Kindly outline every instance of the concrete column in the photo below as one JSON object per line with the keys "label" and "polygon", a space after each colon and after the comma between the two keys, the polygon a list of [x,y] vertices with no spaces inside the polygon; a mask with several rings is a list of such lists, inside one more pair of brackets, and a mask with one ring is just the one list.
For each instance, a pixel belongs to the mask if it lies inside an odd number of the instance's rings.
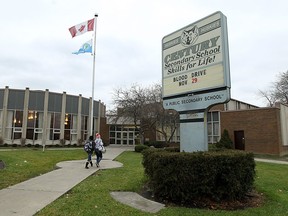
{"label": "concrete column", "polygon": [[90,96],[89,105],[89,110],[88,125],[87,129],[88,133],[88,137],[89,136],[94,134],[91,134],[90,133],[91,130],[92,132],[93,133],[93,128],[91,128],[91,124],[90,124],[92,120],[93,122],[93,117],[92,113],[95,113],[93,112],[92,111],[92,105],[93,101],[91,97]]}
{"label": "concrete column", "polygon": [[5,134],[7,122],[7,112],[8,102],[9,92],[9,88],[10,87],[6,86],[4,91],[3,106],[2,122],[2,138],[5,139]]}
{"label": "concrete column", "polygon": [[47,127],[50,122],[48,122],[48,109],[49,95],[49,91],[47,88],[45,92],[44,102],[43,119],[43,124],[42,139],[43,151],[44,149],[45,144],[46,146],[47,132]]}
{"label": "concrete column", "polygon": [[60,133],[60,139],[64,139],[65,122],[66,106],[66,92],[63,92],[62,99],[62,103],[61,118]]}
{"label": "concrete column", "polygon": [[27,127],[28,110],[29,100],[29,88],[27,87],[25,91],[24,100],[23,116],[22,123],[22,138],[25,139],[26,139]]}
{"label": "concrete column", "polygon": [[[77,123],[77,142],[78,142],[78,140],[82,139],[81,134],[81,120],[82,114],[81,116],[82,110],[82,96],[80,93],[78,100],[78,108]],[[77,144],[81,144],[79,143],[77,143]]]}

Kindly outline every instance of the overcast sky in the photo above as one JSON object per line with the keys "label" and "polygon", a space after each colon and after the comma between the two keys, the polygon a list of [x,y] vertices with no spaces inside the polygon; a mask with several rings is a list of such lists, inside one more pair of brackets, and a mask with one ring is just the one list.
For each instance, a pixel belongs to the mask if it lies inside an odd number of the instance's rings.
{"label": "overcast sky", "polygon": [[240,1],[222,0],[146,0],[142,1],[132,0],[13,0],[6,1],[2,0],[0,10],[0,71],[1,75],[0,88],[23,89],[28,87],[32,90],[43,90],[48,89],[52,92],[65,92],[71,95],[81,95],[88,98],[92,96],[92,75],[93,57],[89,54],[75,55],[71,54],[79,49],[82,44],[92,38],[93,32],[88,32],[72,39],[68,29],[72,26],[93,18],[95,13],[98,13],[96,38],[96,53],[95,88],[94,99],[103,101],[109,110],[111,107],[113,89],[121,87],[129,88],[134,82],[144,86],[162,82],[161,60],[161,45],[163,37],[217,11],[221,11],[227,18],[229,47],[232,98],[262,107],[267,103],[257,95],[259,90],[269,89],[271,82],[275,81],[278,73],[288,71],[288,23],[288,2],[283,0],[268,1],[264,0],[244,0]]}

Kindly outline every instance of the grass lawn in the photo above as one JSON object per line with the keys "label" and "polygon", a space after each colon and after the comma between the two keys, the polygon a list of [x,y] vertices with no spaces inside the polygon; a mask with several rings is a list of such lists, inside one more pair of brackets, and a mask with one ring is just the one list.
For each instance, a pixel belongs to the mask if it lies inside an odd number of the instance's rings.
{"label": "grass lawn", "polygon": [[[155,214],[146,213],[122,204],[116,201],[110,196],[109,192],[114,191],[139,191],[145,180],[143,167],[141,163],[142,157],[141,153],[129,152],[125,152],[117,157],[117,161],[124,163],[123,167],[115,169],[101,170],[92,175],[54,202],[49,205],[37,214],[37,216],[59,215],[63,216],[84,215],[82,216],[103,215],[115,215],[119,216],[136,215],[144,215],[171,216],[179,215],[183,216],[187,215],[225,215],[245,216],[252,215],[288,215],[288,182],[287,178],[288,174],[288,166],[284,165],[263,163],[257,162],[256,170],[257,174],[255,181],[255,186],[258,191],[263,193],[265,197],[265,203],[261,207],[242,210],[232,211],[193,209],[178,207],[167,207]],[[17,165],[13,165],[13,170],[10,164],[15,162],[19,151],[10,152],[0,152],[0,159],[4,160],[8,166],[6,170],[0,170],[0,182],[3,189],[2,182],[8,181],[3,174],[8,175],[12,178],[16,169],[21,170],[28,168],[28,173],[23,175],[31,177],[37,175],[36,171],[31,175],[32,168],[27,165],[23,160],[32,161],[36,164],[38,160],[47,161],[37,168],[39,173],[44,173],[43,164],[49,164],[51,171],[57,161],[61,160],[82,159],[86,157],[82,150],[77,150],[65,151],[64,155],[62,151],[48,151],[44,152],[31,151],[20,151],[27,156],[20,159]],[[18,153],[17,154],[13,160],[14,153]],[[62,158],[66,155],[67,159]],[[21,169],[19,169],[21,161]]]}
{"label": "grass lawn", "polygon": [[54,170],[57,163],[61,161],[79,159],[83,159],[87,157],[87,155],[82,149],[72,150],[46,150],[43,152],[41,148],[37,149],[23,149],[13,149],[10,151],[0,151],[0,160],[3,160],[6,166],[5,170],[0,170],[0,189],[16,184],[39,175]]}

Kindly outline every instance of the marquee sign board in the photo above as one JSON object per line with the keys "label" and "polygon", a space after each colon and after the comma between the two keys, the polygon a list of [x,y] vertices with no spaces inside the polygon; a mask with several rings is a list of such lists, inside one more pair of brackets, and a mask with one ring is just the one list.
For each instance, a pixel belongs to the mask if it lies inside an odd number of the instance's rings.
{"label": "marquee sign board", "polygon": [[226,17],[220,12],[215,13],[185,27],[173,33],[166,36],[162,39],[162,88],[163,106],[167,109],[174,109],[178,111],[200,109],[204,109],[211,105],[226,102],[230,100],[230,76],[228,48],[227,25]]}

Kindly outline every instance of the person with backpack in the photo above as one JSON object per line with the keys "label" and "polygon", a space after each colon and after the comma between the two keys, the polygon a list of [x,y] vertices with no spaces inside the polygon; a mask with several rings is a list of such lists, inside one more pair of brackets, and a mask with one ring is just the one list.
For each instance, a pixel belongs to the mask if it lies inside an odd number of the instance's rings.
{"label": "person with backpack", "polygon": [[96,162],[96,166],[99,167],[100,161],[101,161],[103,156],[102,153],[103,152],[105,151],[104,145],[102,139],[101,140],[101,135],[98,133],[96,133],[95,146]]}
{"label": "person with backpack", "polygon": [[84,146],[84,150],[85,150],[88,156],[87,161],[85,165],[85,168],[88,169],[89,169],[89,162],[92,168],[93,164],[92,161],[92,157],[95,146],[95,144],[93,140],[93,136],[90,136],[87,142],[86,142]]}

